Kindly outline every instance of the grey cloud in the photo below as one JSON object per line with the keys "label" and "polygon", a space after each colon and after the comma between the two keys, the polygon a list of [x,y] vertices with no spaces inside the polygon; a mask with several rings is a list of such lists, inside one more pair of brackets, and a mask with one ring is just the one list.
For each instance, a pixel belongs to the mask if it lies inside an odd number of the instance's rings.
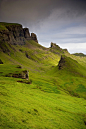
{"label": "grey cloud", "polygon": [[2,0],[1,5],[1,10],[0,10],[2,14],[2,18],[3,20],[14,21],[14,20],[20,22],[24,23],[25,24],[29,23],[31,24],[37,22],[38,22],[42,19],[46,18],[49,14],[50,15],[52,8],[53,10],[54,4],[50,1],[52,0],[45,0],[47,1],[39,0]]}
{"label": "grey cloud", "polygon": [[85,39],[86,33],[86,0],[0,0],[0,21],[9,22],[14,22],[21,23],[24,27],[28,27],[29,28],[31,32],[33,32],[37,33],[39,42],[45,45],[46,46],[48,46],[51,41],[61,44],[70,43],[74,43],[86,42],[86,37]]}
{"label": "grey cloud", "polygon": [[83,3],[83,0],[82,1],[80,0],[76,1],[72,0],[52,0],[54,1],[50,0],[45,0],[47,1],[39,0],[2,0],[1,3],[1,8],[0,10],[2,14],[2,18],[3,20],[14,21],[14,20],[20,22],[24,23],[22,24],[27,24],[27,22],[30,23],[40,22],[40,20],[41,20],[48,17],[51,13],[53,10],[57,9],[61,8],[60,9],[64,11],[65,7],[67,9],[66,13],[62,14],[68,17],[74,17],[84,14],[86,11],[85,3]]}

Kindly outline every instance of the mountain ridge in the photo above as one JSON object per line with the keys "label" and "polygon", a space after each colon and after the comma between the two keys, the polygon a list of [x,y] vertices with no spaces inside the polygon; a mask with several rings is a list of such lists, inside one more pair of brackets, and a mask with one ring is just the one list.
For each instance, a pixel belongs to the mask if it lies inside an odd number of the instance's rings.
{"label": "mountain ridge", "polygon": [[30,37],[30,33],[28,28],[22,28],[22,25],[21,24],[11,23],[5,23],[1,22],[0,25],[0,42],[7,42],[14,45],[24,45],[27,40],[30,41],[28,40],[33,40],[37,42],[38,42],[36,34],[33,33],[32,32]]}

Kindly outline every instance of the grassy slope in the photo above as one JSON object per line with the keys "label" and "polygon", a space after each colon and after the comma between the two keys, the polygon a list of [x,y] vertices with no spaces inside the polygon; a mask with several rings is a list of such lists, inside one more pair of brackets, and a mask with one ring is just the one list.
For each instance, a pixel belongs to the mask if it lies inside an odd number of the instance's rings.
{"label": "grassy slope", "polygon": [[58,66],[53,67],[49,73],[47,74],[53,74],[54,78],[56,82],[60,88],[64,89],[70,93],[71,95],[79,97],[83,97],[86,98],[86,87],[85,83],[86,79],[86,72],[85,74],[86,68],[84,67],[74,60],[72,58],[64,56],[65,58],[65,63],[62,69],[60,70],[58,70]]}
{"label": "grassy slope", "polygon": [[66,95],[62,95],[61,93],[54,94],[56,93],[49,93],[48,90],[46,92],[42,91],[36,87],[40,84],[34,82],[30,85],[16,82],[16,79],[10,78],[4,79],[6,78],[0,77],[0,112],[0,125],[1,129],[10,129],[8,128],[17,129],[41,129],[64,129],[83,129],[81,128],[85,129],[86,127],[84,123],[85,119],[86,109],[86,100],[85,100],[82,98],[71,97],[65,94]]}
{"label": "grassy slope", "polygon": [[[9,53],[7,54],[0,51],[0,58],[3,62],[5,64],[0,64],[0,128],[3,129],[7,129],[11,128],[16,129],[53,129],[64,129],[85,129],[86,127],[85,123],[86,121],[86,99],[85,101],[86,95],[86,84],[85,86],[86,78],[82,76],[84,75],[85,77],[85,67],[82,66],[78,64],[73,60],[70,58],[66,58],[66,64],[65,68],[60,71],[57,66],[60,59],[60,56],[56,54],[41,46],[33,41],[29,41],[25,46],[7,46],[9,50]],[[6,74],[11,73],[15,73],[15,71],[21,72],[24,69],[29,69],[30,73],[30,79],[32,80],[32,84],[19,83],[18,80],[22,80],[23,79],[9,77],[5,77]],[[22,66],[22,69],[17,68],[18,64]],[[79,72],[79,74],[75,74],[75,72]],[[78,97],[84,97],[84,98],[76,98]],[[70,64],[70,68],[68,67]],[[73,68],[73,73],[72,71]]]}

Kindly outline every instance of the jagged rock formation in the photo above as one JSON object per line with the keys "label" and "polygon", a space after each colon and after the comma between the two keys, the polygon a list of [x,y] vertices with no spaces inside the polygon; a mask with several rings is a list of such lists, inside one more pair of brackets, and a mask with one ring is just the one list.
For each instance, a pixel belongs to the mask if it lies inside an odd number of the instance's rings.
{"label": "jagged rock formation", "polygon": [[51,45],[50,50],[56,54],[57,54],[61,55],[65,53],[69,53],[67,49],[63,49],[61,48],[57,45],[56,44],[56,43],[51,42]]}
{"label": "jagged rock formation", "polygon": [[3,23],[0,23],[1,27],[0,25],[0,43],[7,42],[11,43],[9,44],[18,45],[16,44],[20,45],[24,45],[27,40],[33,40],[37,42],[38,42],[37,39],[37,38],[36,34],[32,33],[30,37],[29,29],[27,28],[22,28],[22,25],[18,24]]}
{"label": "jagged rock formation", "polygon": [[58,65],[59,70],[63,68],[65,64],[65,57],[61,56],[61,58]]}
{"label": "jagged rock formation", "polygon": [[62,49],[57,45],[56,44],[56,43],[51,42],[51,48],[55,48]]}
{"label": "jagged rock formation", "polygon": [[56,43],[51,42],[51,47],[49,47],[53,50],[54,49],[55,50],[59,50],[59,52],[64,53],[62,48],[60,48],[58,44],[57,46]]}
{"label": "jagged rock formation", "polygon": [[29,29],[27,28],[23,28],[24,35],[25,39],[30,40],[31,40],[30,33],[29,34]]}
{"label": "jagged rock formation", "polygon": [[32,33],[31,32],[31,37],[34,41],[38,42],[36,34]]}
{"label": "jagged rock formation", "polygon": [[69,53],[67,49],[62,49],[66,52]]}

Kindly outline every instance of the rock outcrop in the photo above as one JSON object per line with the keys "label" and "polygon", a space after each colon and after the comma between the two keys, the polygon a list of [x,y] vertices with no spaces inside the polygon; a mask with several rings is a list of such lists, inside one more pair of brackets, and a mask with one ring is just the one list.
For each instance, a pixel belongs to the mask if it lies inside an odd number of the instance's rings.
{"label": "rock outcrop", "polygon": [[13,25],[11,26],[7,26],[6,28],[8,29],[9,33],[8,38],[9,36],[9,42],[12,44],[16,45],[17,44],[21,45],[25,44],[25,40],[23,31],[22,26],[23,25]]}
{"label": "rock outcrop", "polygon": [[57,45],[56,44],[56,43],[51,42],[51,46],[50,49],[53,53],[61,55],[59,54],[63,54],[63,49],[61,48]]}
{"label": "rock outcrop", "polygon": [[3,64],[2,60],[0,58],[0,64]]}
{"label": "rock outcrop", "polygon": [[31,38],[38,43],[37,37],[36,34],[32,33],[31,34]]}
{"label": "rock outcrop", "polygon": [[51,42],[51,48],[57,48],[61,50],[63,50],[57,45],[56,44],[56,43]]}
{"label": "rock outcrop", "polygon": [[51,48],[52,48],[56,47],[56,43],[51,42]]}
{"label": "rock outcrop", "polygon": [[61,58],[58,65],[59,71],[61,68],[62,70],[65,65],[65,57],[61,56]]}
{"label": "rock outcrop", "polygon": [[28,28],[24,28],[23,30],[25,39],[30,40],[31,40],[30,33],[29,34],[29,29]]}
{"label": "rock outcrop", "polygon": [[59,47],[60,46],[55,43],[51,42],[51,46],[50,49],[53,53],[61,55],[65,53],[69,53],[67,49],[63,49]]}
{"label": "rock outcrop", "polygon": [[0,43],[7,42],[11,43],[9,44],[18,45],[24,45],[27,40],[33,40],[37,42],[38,42],[37,39],[37,38],[36,34],[32,33],[30,37],[29,29],[27,28],[22,28],[22,25],[18,24],[16,24],[10,23],[12,24],[8,23],[0,23],[1,27],[0,25]]}

